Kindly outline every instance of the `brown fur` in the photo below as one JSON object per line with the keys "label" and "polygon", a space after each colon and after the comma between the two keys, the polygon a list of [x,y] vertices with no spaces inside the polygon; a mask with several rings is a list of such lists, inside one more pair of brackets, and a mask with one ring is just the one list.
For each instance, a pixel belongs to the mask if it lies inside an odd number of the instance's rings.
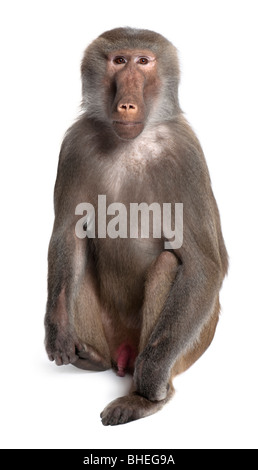
{"label": "brown fur", "polygon": [[[120,28],[102,34],[87,48],[82,63],[83,101],[84,112],[67,133],[61,148],[55,191],[55,222],[49,248],[48,300],[45,320],[46,332],[46,348],[50,359],[55,360],[58,365],[70,363],[83,369],[104,370],[113,367],[121,376],[127,371],[133,373],[133,389],[129,395],[115,400],[106,407],[101,416],[104,425],[117,425],[152,414],[162,407],[173,394],[173,377],[190,367],[208,347],[214,336],[219,314],[219,291],[227,269],[227,254],[221,231],[219,214],[211,187],[207,166],[198,140],[183,116],[178,103],[179,68],[176,50],[173,45],[159,34],[144,30]],[[184,203],[184,241],[179,249],[164,250],[165,236],[155,239],[151,229],[148,238],[99,238],[98,227],[95,238],[78,238],[75,234],[75,227],[78,217],[75,213],[76,206],[84,201],[93,205],[98,220],[98,195],[105,195],[107,204],[120,201],[130,214],[130,203],[172,203]],[[113,219],[109,214],[106,222]]]}

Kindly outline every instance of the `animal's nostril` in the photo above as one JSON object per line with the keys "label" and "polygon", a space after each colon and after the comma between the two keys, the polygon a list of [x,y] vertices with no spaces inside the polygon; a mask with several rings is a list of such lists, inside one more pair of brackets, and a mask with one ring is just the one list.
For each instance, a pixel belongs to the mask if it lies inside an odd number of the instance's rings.
{"label": "animal's nostril", "polygon": [[138,108],[137,109],[137,105],[129,103],[121,103],[123,104],[119,104],[117,109],[118,109],[119,112],[127,111],[130,112],[130,111],[132,112],[136,112]]}

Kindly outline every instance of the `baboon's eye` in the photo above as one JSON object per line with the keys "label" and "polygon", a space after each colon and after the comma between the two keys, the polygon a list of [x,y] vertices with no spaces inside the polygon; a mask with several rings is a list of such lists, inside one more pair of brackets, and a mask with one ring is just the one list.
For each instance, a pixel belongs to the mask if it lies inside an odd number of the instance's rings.
{"label": "baboon's eye", "polygon": [[122,64],[126,63],[126,61],[124,57],[117,57],[114,59],[114,63],[119,64],[119,65]]}
{"label": "baboon's eye", "polygon": [[146,57],[141,57],[138,61],[138,63],[144,65],[148,64],[149,61],[148,60]]}

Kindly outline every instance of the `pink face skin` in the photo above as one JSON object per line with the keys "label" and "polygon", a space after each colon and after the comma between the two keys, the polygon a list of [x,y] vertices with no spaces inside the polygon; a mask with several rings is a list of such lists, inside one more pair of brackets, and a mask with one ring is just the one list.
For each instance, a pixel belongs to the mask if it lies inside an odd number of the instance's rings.
{"label": "pink face skin", "polygon": [[115,86],[116,92],[111,108],[110,116],[113,128],[118,137],[127,140],[133,139],[141,133],[144,127],[148,113],[148,97],[153,95],[153,88],[157,88],[159,81],[157,77],[157,63],[156,58],[152,51],[148,50],[123,50],[114,51],[108,58],[105,82],[105,86],[110,88]]}

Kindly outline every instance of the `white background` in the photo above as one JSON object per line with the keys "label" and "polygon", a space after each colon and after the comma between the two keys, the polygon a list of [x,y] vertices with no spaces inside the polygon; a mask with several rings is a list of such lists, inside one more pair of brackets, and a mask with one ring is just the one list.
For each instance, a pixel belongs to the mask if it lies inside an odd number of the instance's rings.
{"label": "white background", "polygon": [[[257,190],[258,124],[257,120],[258,52],[257,2],[248,0],[142,1],[71,0],[17,1],[1,2],[0,20],[1,76],[0,101],[1,123],[1,185],[1,330],[0,334],[1,360],[0,445],[4,448],[228,448],[258,447],[257,420],[257,338],[258,334],[257,309],[258,275]],[[78,114],[81,99],[80,66],[83,50],[96,36],[111,28],[125,25],[152,29],[161,33],[174,43],[179,50],[182,74],[180,93],[181,105],[201,142],[207,159],[214,190],[220,210],[224,235],[230,257],[230,270],[221,294],[222,314],[214,341],[203,357],[189,370],[175,380],[176,396],[159,414],[123,426],[103,428],[98,414],[110,400],[127,393],[131,378],[120,379],[112,372],[94,373],[81,371],[72,366],[58,367],[48,361],[43,344],[44,337],[43,320],[46,300],[47,250],[53,222],[53,191],[59,150],[63,135]]]}

